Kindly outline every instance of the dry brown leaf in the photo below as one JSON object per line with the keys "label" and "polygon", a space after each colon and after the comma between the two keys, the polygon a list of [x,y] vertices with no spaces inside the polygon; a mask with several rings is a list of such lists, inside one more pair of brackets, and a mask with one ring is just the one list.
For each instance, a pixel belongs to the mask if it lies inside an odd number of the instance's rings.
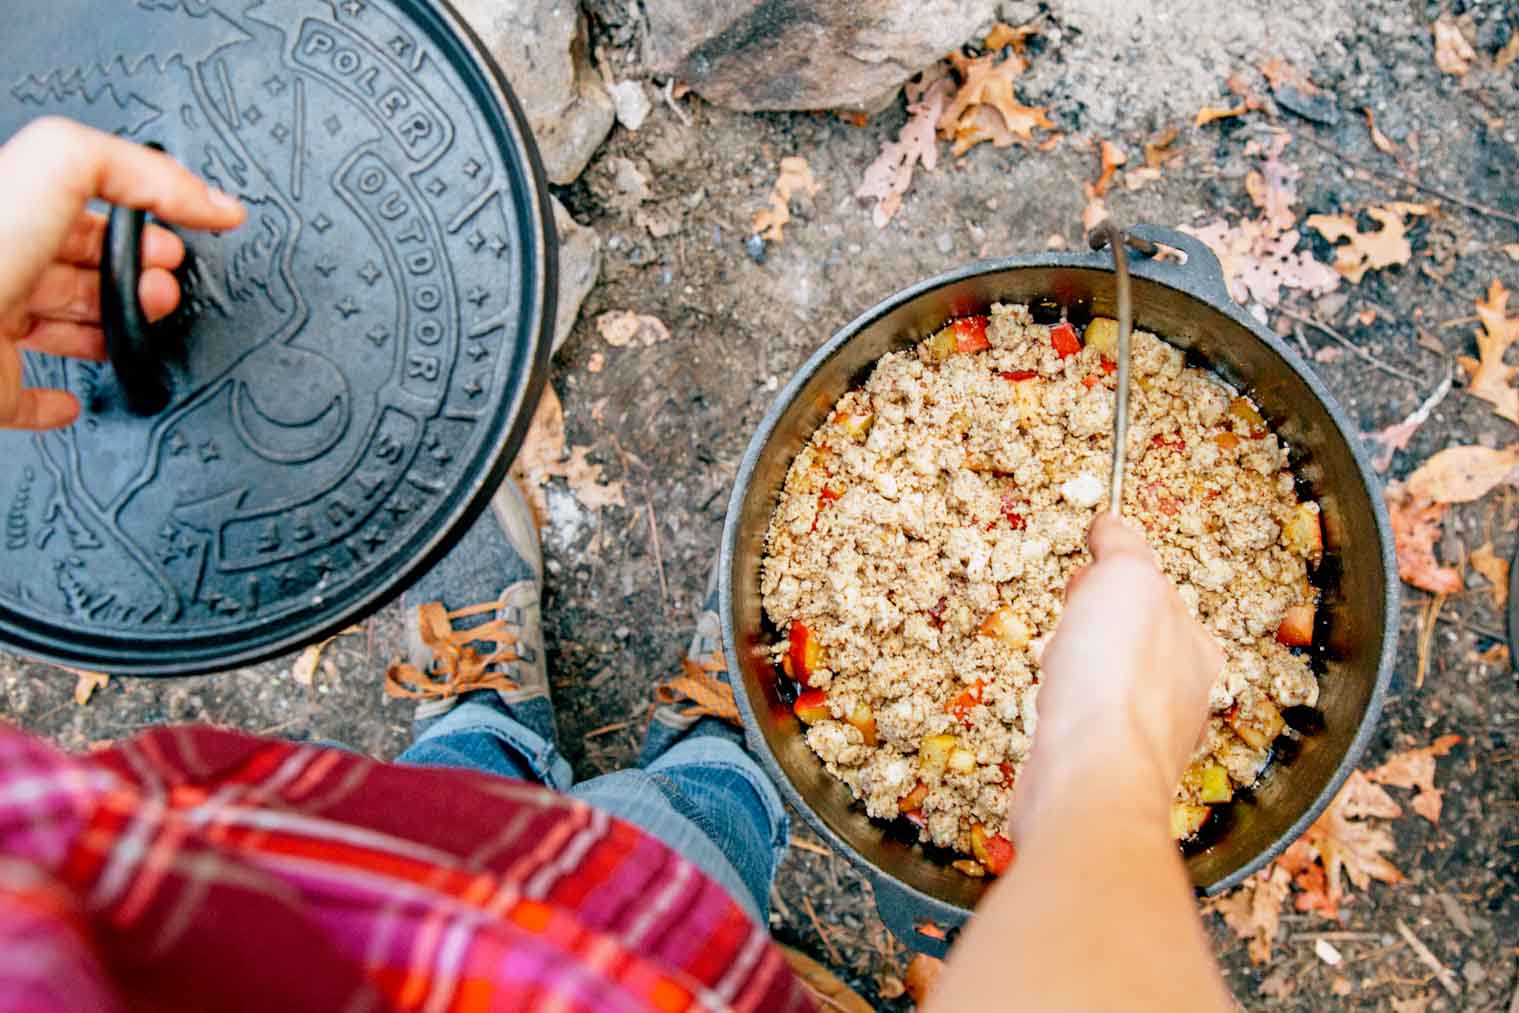
{"label": "dry brown leaf", "polygon": [[1093,197],[1104,197],[1108,190],[1114,174],[1120,166],[1124,165],[1128,159],[1126,152],[1117,145],[1107,140],[1102,140],[1099,145],[1100,155],[1100,174],[1096,181],[1089,186],[1087,195],[1089,199]]}
{"label": "dry brown leaf", "polygon": [[78,669],[69,668],[65,670],[72,672],[77,677],[73,697],[77,706],[83,706],[87,704],[97,689],[103,688],[108,685],[111,678],[109,674]]}
{"label": "dry brown leaf", "polygon": [[314,684],[315,676],[323,651],[331,642],[340,637],[363,632],[362,626],[356,624],[305,648],[292,666],[291,671],[292,677],[297,684],[309,688]]}
{"label": "dry brown leaf", "polygon": [[1246,112],[1246,103],[1241,102],[1237,107],[1225,107],[1205,106],[1200,109],[1194,120],[1194,126],[1201,127],[1217,120],[1239,116]]}
{"label": "dry brown leaf", "polygon": [[1453,594],[1463,589],[1463,582],[1458,568],[1441,564],[1435,556],[1434,545],[1441,536],[1444,516],[1449,507],[1444,504],[1434,504],[1414,498],[1401,483],[1391,483],[1385,493],[1393,532],[1399,576],[1412,586],[1437,594]]}
{"label": "dry brown leaf", "polygon": [[998,50],[1011,44],[1017,54],[1023,54],[1029,37],[1038,33],[1037,27],[1033,25],[1011,26],[998,21],[986,36],[983,43],[985,50]]}
{"label": "dry brown leaf", "polygon": [[1476,54],[1461,32],[1453,17],[1447,13],[1438,18],[1433,25],[1436,65],[1442,72],[1454,76],[1464,76],[1470,68],[1471,62],[1476,58]]}
{"label": "dry brown leaf", "polygon": [[1247,220],[1232,228],[1221,220],[1196,228],[1183,226],[1182,230],[1203,241],[1218,257],[1231,294],[1236,301],[1243,303],[1255,302],[1270,308],[1280,302],[1282,287],[1302,289],[1315,296],[1323,295],[1339,285],[1340,275],[1330,267],[1315,260],[1309,251],[1296,252],[1300,234],[1294,229],[1278,235],[1264,222]]}
{"label": "dry brown leaf", "polygon": [[1375,433],[1363,433],[1363,439],[1374,448],[1371,455],[1373,468],[1380,473],[1387,470],[1395,453],[1405,448],[1412,437],[1449,393],[1452,388],[1452,370],[1447,366],[1446,374],[1439,385],[1403,420]]}
{"label": "dry brown leaf", "polygon": [[1387,883],[1401,882],[1403,875],[1385,856],[1397,847],[1391,832],[1383,826],[1367,822],[1368,818],[1393,819],[1403,815],[1395,801],[1361,772],[1356,770],[1322,816],[1277,860],[1291,875],[1300,892],[1294,903],[1298,911],[1318,911],[1328,917],[1338,918],[1346,877],[1357,889],[1366,889],[1372,879]]}
{"label": "dry brown leaf", "polygon": [[900,208],[903,196],[911,186],[916,165],[921,164],[926,171],[936,168],[938,151],[935,130],[954,85],[942,63],[919,79],[916,97],[912,85],[908,86],[908,120],[894,141],[884,144],[878,156],[867,169],[855,194],[856,198],[874,198],[876,202],[872,212],[872,220],[877,228],[884,228]]}
{"label": "dry brown leaf", "polygon": [[1111,216],[1104,201],[1097,197],[1091,197],[1083,211],[1082,222],[1084,231],[1089,233],[1096,225]]}
{"label": "dry brown leaf", "polygon": [[1253,202],[1262,210],[1264,220],[1270,229],[1281,233],[1296,227],[1296,214],[1292,207],[1298,198],[1295,183],[1302,175],[1296,167],[1281,162],[1279,156],[1291,139],[1289,134],[1283,133],[1276,136],[1269,148],[1261,171],[1250,171],[1245,178],[1246,188]]}
{"label": "dry brown leaf", "polygon": [[1389,1000],[1391,1013],[1426,1013],[1435,998],[1435,994],[1431,992],[1422,992],[1408,999],[1393,997]]}
{"label": "dry brown leaf", "polygon": [[817,183],[806,160],[800,156],[789,156],[781,159],[779,175],[768,198],[770,206],[755,213],[752,222],[753,231],[767,241],[782,242],[784,238],[784,226],[791,221],[790,200],[797,195],[812,197],[821,189],[821,184]]}
{"label": "dry brown leaf", "polygon": [[923,1006],[927,996],[936,983],[943,969],[943,960],[919,953],[913,957],[908,966],[905,976],[905,987],[908,994],[919,1007]]}
{"label": "dry brown leaf", "polygon": [[1163,168],[1166,162],[1181,156],[1182,151],[1173,147],[1179,135],[1178,127],[1172,124],[1150,138],[1144,145],[1145,164],[1149,168],[1158,170]]}
{"label": "dry brown leaf", "polygon": [[630,310],[607,311],[596,318],[596,327],[598,332],[608,344],[614,347],[626,347],[632,345],[650,346],[668,340],[672,336],[664,323],[654,316],[642,315]]}
{"label": "dry brown leaf", "polygon": [[999,61],[993,53],[972,59],[951,53],[950,60],[961,80],[960,87],[939,118],[938,127],[941,136],[953,142],[952,153],[958,157],[979,143],[990,140],[997,147],[1007,147],[1015,142],[1032,140],[1035,128],[1054,129],[1046,108],[1025,106],[1015,96],[1012,81],[1027,68],[1027,62],[1015,53]]}
{"label": "dry brown leaf", "polygon": [[1395,202],[1384,207],[1368,207],[1365,212],[1382,226],[1377,231],[1359,233],[1354,214],[1310,215],[1304,222],[1334,244],[1341,239],[1349,240],[1346,244],[1336,246],[1335,268],[1352,283],[1359,283],[1367,270],[1407,263],[1412,252],[1406,237],[1406,218],[1411,215],[1423,215],[1429,212],[1428,205]]}
{"label": "dry brown leaf", "polygon": [[1442,805],[1442,792],[1435,787],[1436,758],[1447,755],[1454,746],[1462,741],[1461,735],[1447,734],[1436,739],[1430,746],[1399,752],[1366,775],[1368,779],[1379,784],[1408,789],[1415,789],[1417,793],[1410,803],[1409,807],[1432,823],[1438,823]]}
{"label": "dry brown leaf", "polygon": [[1263,63],[1258,68],[1273,90],[1291,86],[1311,95],[1320,93],[1320,89],[1304,74],[1281,57],[1275,57]]}
{"label": "dry brown leaf", "polygon": [[554,476],[565,478],[574,496],[583,506],[593,509],[610,505],[624,506],[623,482],[603,482],[603,467],[588,462],[589,446],[574,446],[567,451],[562,404],[552,387],[546,384],[528,432],[511,470],[511,477],[517,481],[533,510],[539,527],[546,527],[549,519],[547,500],[542,487]]}
{"label": "dry brown leaf", "polygon": [[1469,375],[1468,390],[1472,395],[1492,404],[1496,413],[1512,422],[1519,423],[1519,390],[1509,384],[1519,369],[1503,362],[1506,350],[1519,339],[1519,316],[1507,317],[1506,310],[1509,292],[1496,278],[1490,285],[1487,298],[1476,302],[1477,314],[1484,330],[1476,335],[1479,357],[1475,360],[1467,356],[1459,357],[1458,362]]}
{"label": "dry brown leaf", "polygon": [[1510,650],[1508,645],[1500,642],[1494,644],[1478,656],[1478,660],[1486,664],[1506,669],[1510,663]]}
{"label": "dry brown leaf", "polygon": [[1462,503],[1476,500],[1501,484],[1519,479],[1519,443],[1503,450],[1474,445],[1449,447],[1433,455],[1409,476],[1406,485],[1409,492],[1416,498],[1436,503]]}
{"label": "dry brown leaf", "polygon": [[1363,107],[1362,112],[1367,123],[1372,143],[1385,154],[1396,155],[1396,147],[1379,128],[1376,124],[1373,112],[1369,107]]}
{"label": "dry brown leaf", "polygon": [[[1506,244],[1501,247],[1502,251],[1512,260],[1519,261],[1519,243]],[[1519,40],[1519,32],[1516,32],[1515,38]]]}
{"label": "dry brown leaf", "polygon": [[1490,593],[1496,610],[1501,611],[1507,601],[1510,563],[1494,553],[1491,541],[1471,551],[1467,559],[1471,567],[1487,579],[1490,585]]}
{"label": "dry brown leaf", "polygon": [[1237,938],[1249,941],[1248,950],[1253,964],[1264,964],[1269,961],[1272,944],[1279,931],[1282,904],[1290,891],[1292,876],[1286,869],[1274,864],[1255,874],[1229,894],[1212,902],[1207,909],[1220,914]]}
{"label": "dry brown leaf", "polygon": [[1508,40],[1494,57],[1494,68],[1500,71],[1504,70],[1517,59],[1519,59],[1519,31],[1512,31]]}

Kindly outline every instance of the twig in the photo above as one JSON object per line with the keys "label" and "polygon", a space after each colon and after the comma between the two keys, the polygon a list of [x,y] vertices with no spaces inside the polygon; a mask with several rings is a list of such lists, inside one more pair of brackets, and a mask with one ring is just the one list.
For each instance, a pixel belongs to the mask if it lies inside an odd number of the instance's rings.
{"label": "twig", "polygon": [[1435,955],[1422,941],[1418,939],[1400,918],[1396,923],[1397,929],[1413,950],[1416,955],[1426,966],[1430,968],[1448,993],[1453,996],[1459,995],[1461,990],[1451,971],[1443,965]]}
{"label": "twig", "polygon": [[1447,597],[1445,593],[1437,593],[1428,601],[1424,614],[1421,618],[1421,626],[1417,646],[1418,664],[1416,674],[1416,688],[1422,688],[1427,672],[1433,634],[1442,608]]}
{"label": "twig", "polygon": [[779,911],[784,921],[788,922],[794,920],[794,915],[788,906],[784,901],[778,889],[772,884],[770,895],[771,905]]}
{"label": "twig", "polygon": [[1342,931],[1328,931],[1324,932],[1297,933],[1291,936],[1291,941],[1313,941],[1321,939],[1328,941],[1379,941],[1382,937],[1382,933],[1372,932]]}
{"label": "twig", "polygon": [[819,855],[823,857],[830,857],[832,852],[828,849],[809,840],[792,835],[790,838],[790,846]]}
{"label": "twig", "polygon": [[673,76],[668,79],[661,92],[666,103],[679,120],[687,127],[691,126],[692,122],[689,116],[679,105],[672,92],[676,82]]}
{"label": "twig", "polygon": [[661,544],[651,500],[646,499],[646,505],[653,548],[658,574],[661,598],[661,608],[662,612],[668,613],[668,588],[662,556]]}
{"label": "twig", "polygon": [[1380,177],[1409,186],[1415,189],[1489,217],[1519,226],[1519,217],[1457,196],[1424,183],[1419,180],[1381,169],[1354,160],[1309,134],[1292,131],[1293,135],[1350,166]]}
{"label": "twig", "polygon": [[1292,335],[1298,346],[1299,350],[1305,361],[1310,363],[1314,361],[1313,350],[1307,341],[1301,325],[1295,325],[1292,329]]}
{"label": "twig", "polygon": [[623,730],[631,726],[633,722],[629,720],[604,725],[583,734],[583,739],[587,740],[618,731]]}
{"label": "twig", "polygon": [[1450,319],[1439,324],[1439,328],[1443,330],[1448,328],[1476,323],[1480,322],[1480,318],[1475,315],[1470,315]]}
{"label": "twig", "polygon": [[1294,311],[1283,306],[1278,306],[1276,310],[1289,318],[1316,329],[1325,334],[1374,367],[1400,379],[1422,386],[1423,380],[1409,372],[1385,362],[1350,340],[1328,325],[1314,317]]}
{"label": "twig", "polygon": [[845,967],[844,962],[826,929],[819,919],[809,896],[805,892],[802,896],[803,904],[812,923],[829,953],[835,967]]}
{"label": "twig", "polygon": [[1436,615],[1437,622],[1456,626],[1495,640],[1502,641],[1508,640],[1506,634],[1491,627],[1476,623],[1459,616],[1452,616]]}

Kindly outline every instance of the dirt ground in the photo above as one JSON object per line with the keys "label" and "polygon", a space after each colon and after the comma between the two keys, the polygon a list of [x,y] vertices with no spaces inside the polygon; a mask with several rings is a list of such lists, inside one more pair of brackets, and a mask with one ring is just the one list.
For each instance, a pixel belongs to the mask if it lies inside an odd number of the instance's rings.
{"label": "dirt ground", "polygon": [[[583,511],[564,487],[551,489],[556,524],[547,532],[546,632],[563,745],[582,778],[630,763],[654,682],[674,672],[715,552],[731,479],[753,428],[790,372],[838,327],[893,290],[977,257],[1040,250],[1056,235],[1074,246],[1097,161],[1087,107],[1102,109],[1103,76],[1062,71],[1061,43],[1035,44],[1034,72],[1065,141],[1051,151],[983,146],[918,178],[895,222],[879,231],[854,193],[864,168],[906,119],[899,102],[861,127],[827,114],[736,114],[685,98],[686,126],[662,100],[636,136],[618,127],[579,182],[557,193],[578,221],[596,228],[605,246],[602,274],[552,372],[571,437],[625,487],[626,507]],[[1415,686],[1417,625],[1428,596],[1405,587],[1400,654],[1392,690],[1365,766],[1449,732],[1465,740],[1439,766],[1446,807],[1438,826],[1411,815],[1392,823],[1405,883],[1356,891],[1340,925],[1309,914],[1288,914],[1270,965],[1257,968],[1216,917],[1208,922],[1234,993],[1248,1009],[1402,1009],[1519,1010],[1519,700],[1513,669],[1477,657],[1503,639],[1504,619],[1479,579],[1440,611],[1423,686]],[[1310,74],[1340,105],[1338,125],[1319,125],[1284,112],[1276,124],[1298,134],[1282,158],[1302,169],[1300,213],[1332,212],[1430,195],[1354,169],[1369,164],[1511,215],[1519,214],[1519,67],[1460,81],[1435,69],[1429,25],[1442,9],[1436,2],[1339,4]],[[73,675],[0,655],[0,705],[6,717],[74,749],[165,721],[210,721],[264,734],[342,741],[384,758],[405,746],[410,706],[384,698],[382,669],[399,650],[400,615],[394,605],[330,647],[311,689],[292,680],[290,658],[218,676],[165,682],[114,680],[83,708],[73,702]],[[1438,384],[1452,356],[1472,353],[1472,305],[1495,277],[1519,289],[1519,265],[1500,248],[1519,241],[1519,225],[1448,202],[1412,227],[1413,261],[1341,287],[1342,304],[1287,300],[1289,309],[1316,315],[1373,356],[1423,379],[1417,384],[1376,369],[1317,330],[1296,327],[1326,382],[1367,432],[1400,420]],[[882,1009],[910,1009],[908,999],[887,999],[907,960],[878,923],[868,883],[796,822],[795,834],[812,847],[793,849],[778,882],[774,932],[835,969]],[[1139,191],[1116,188],[1107,203],[1120,223],[1192,224],[1250,213],[1243,148],[1269,121],[1258,115],[1199,128],[1180,122],[1183,157]],[[1436,411],[1389,470],[1393,478],[1448,443],[1513,444],[1515,428],[1458,388]],[[1490,538],[1504,559],[1518,544],[1519,498],[1510,490],[1453,511],[1441,552],[1453,560]],[[797,204],[783,241],[755,249],[750,226],[785,155],[805,156],[823,189]],[[639,26],[621,3],[589,3],[598,58],[635,77]],[[609,348],[592,325],[598,313],[626,308],[659,317],[674,337],[652,347]],[[1519,29],[1519,13],[1509,4],[1456,4],[1477,22],[1479,50],[1489,55]],[[671,230],[655,240],[614,181],[619,159],[631,160],[653,192],[640,209]],[[1124,94],[1166,86],[1142,52],[1108,66]],[[1217,59],[1263,89],[1254,65],[1276,53],[1267,32]],[[1155,105],[1107,136],[1135,154],[1163,121]],[[1451,994],[1398,930],[1401,922],[1455,975]],[[1374,149],[1359,107],[1368,106],[1397,148],[1399,162]],[[1327,939],[1344,959],[1332,967],[1314,948]],[[1174,48],[1187,45],[1184,25],[1169,25]],[[1327,243],[1312,239],[1319,260],[1333,259]]]}

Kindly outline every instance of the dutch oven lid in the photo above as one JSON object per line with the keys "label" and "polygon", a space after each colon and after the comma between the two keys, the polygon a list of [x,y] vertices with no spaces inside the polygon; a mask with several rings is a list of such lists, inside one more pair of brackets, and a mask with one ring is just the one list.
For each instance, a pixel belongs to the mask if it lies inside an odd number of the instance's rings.
{"label": "dutch oven lid", "polygon": [[546,370],[553,319],[554,250],[546,190],[521,112],[481,47],[452,11],[415,0],[129,0],[103,8],[94,0],[21,0],[8,6],[0,103],[0,139],[39,115],[59,114],[166,150],[249,207],[242,228],[222,235],[187,233],[186,304],[178,319],[151,332],[157,359],[166,365],[167,405],[151,415],[132,412],[114,366],[28,355],[27,383],[70,389],[86,407],[75,426],[44,435],[0,432],[0,510],[5,510],[5,551],[0,572],[0,640],[21,653],[118,674],[190,674],[248,663],[332,633],[382,604],[439,558],[483,506],[519,444]]}

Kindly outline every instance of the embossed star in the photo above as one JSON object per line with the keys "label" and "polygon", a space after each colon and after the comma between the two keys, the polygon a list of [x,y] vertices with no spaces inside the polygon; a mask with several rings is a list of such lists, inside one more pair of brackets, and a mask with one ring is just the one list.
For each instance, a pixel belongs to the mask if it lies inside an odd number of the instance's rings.
{"label": "embossed star", "polygon": [[484,390],[479,378],[471,378],[462,388],[468,397],[473,400],[481,395]]}
{"label": "embossed star", "polygon": [[373,286],[376,282],[383,274],[382,270],[371,260],[366,262],[364,266],[359,269],[358,273],[361,279],[369,286]]}
{"label": "embossed star", "polygon": [[478,176],[483,167],[476,159],[470,158],[462,167],[465,174],[472,179]]}
{"label": "embossed star", "polygon": [[314,266],[317,271],[324,277],[329,277],[334,273],[337,268],[338,264],[329,257],[323,257],[316,262]]}
{"label": "embossed star", "polygon": [[481,286],[477,285],[470,288],[466,294],[466,299],[478,308],[482,306],[489,299],[489,292]]}
{"label": "embossed star", "polygon": [[376,325],[368,330],[365,335],[376,347],[383,346],[389,337],[389,332],[382,326]]}
{"label": "embossed star", "polygon": [[166,445],[169,451],[172,456],[180,456],[185,453],[189,446],[188,442],[184,436],[180,431],[176,430],[169,435]]}
{"label": "embossed star", "polygon": [[403,497],[397,497],[388,502],[384,509],[391,514],[394,519],[398,520],[411,512],[415,509],[415,504]]}
{"label": "embossed star", "polygon": [[429,193],[435,197],[441,196],[447,190],[447,186],[440,178],[435,178],[425,186]]}
{"label": "embossed star", "polygon": [[312,227],[320,234],[325,234],[333,225],[332,221],[323,213],[319,213],[311,222]]}
{"label": "embossed star", "polygon": [[389,40],[388,45],[394,54],[398,57],[404,58],[409,52],[411,48],[411,42],[403,36],[397,35]]}
{"label": "embossed star", "polygon": [[347,0],[341,6],[343,11],[351,17],[356,17],[365,9],[366,5],[362,0]]}
{"label": "embossed star", "polygon": [[360,308],[354,300],[349,296],[345,296],[334,306],[345,320],[358,313]]}
{"label": "embossed star", "polygon": [[243,113],[243,119],[251,125],[255,125],[262,119],[263,115],[256,105],[250,105]]}
{"label": "embossed star", "polygon": [[282,123],[277,123],[270,131],[270,135],[276,142],[283,143],[290,135],[289,128]]}
{"label": "embossed star", "polygon": [[289,585],[294,579],[295,575],[291,568],[287,565],[273,571],[272,575],[278,582],[282,588]]}
{"label": "embossed star", "polygon": [[335,136],[341,131],[342,125],[342,121],[337,115],[333,114],[322,121],[330,136]]}
{"label": "embossed star", "polygon": [[472,251],[477,252],[484,246],[487,240],[483,233],[477,230],[470,235],[466,240]]}
{"label": "embossed star", "polygon": [[325,581],[336,569],[336,565],[329,556],[324,555],[317,560],[314,565],[321,579]]}
{"label": "embossed star", "polygon": [[216,443],[212,440],[207,440],[202,442],[198,445],[198,449],[200,458],[203,463],[208,463],[220,459],[219,449]]}
{"label": "embossed star", "polygon": [[497,259],[501,258],[508,248],[508,245],[501,236],[498,234],[492,236],[489,242],[490,247]]}
{"label": "embossed star", "polygon": [[466,350],[469,355],[478,362],[490,354],[488,349],[484,346],[478,343],[472,343]]}
{"label": "embossed star", "polygon": [[444,464],[451,460],[452,455],[443,444],[438,434],[434,432],[429,434],[424,444],[433,459]]}
{"label": "embossed star", "polygon": [[287,86],[283,78],[278,75],[274,75],[262,83],[271,97],[277,97],[285,91]]}
{"label": "embossed star", "polygon": [[371,550],[376,549],[387,540],[387,535],[376,528],[370,528],[362,537],[362,541],[369,546]]}

